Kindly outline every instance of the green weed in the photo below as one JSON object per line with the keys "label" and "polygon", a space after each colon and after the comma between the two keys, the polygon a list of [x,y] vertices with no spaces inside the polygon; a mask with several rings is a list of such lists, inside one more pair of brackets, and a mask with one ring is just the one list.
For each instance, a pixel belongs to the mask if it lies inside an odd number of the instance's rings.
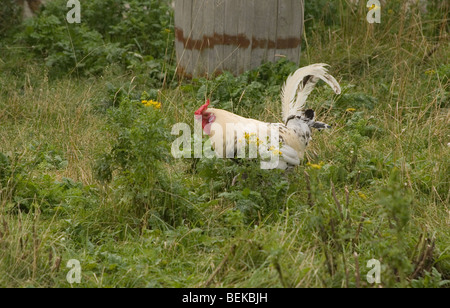
{"label": "green weed", "polygon": [[[9,23],[1,31],[0,76],[0,285],[7,287],[72,287],[66,279],[68,259],[78,259],[82,267],[81,287],[379,287],[366,279],[369,259],[380,261],[381,287],[446,287],[450,278],[449,186],[448,107],[448,5],[441,1],[430,1],[426,12],[398,1],[389,1],[383,9],[382,24],[367,24],[365,2],[353,7],[346,1],[306,3],[306,26],[300,66],[320,62],[331,63],[330,71],[342,83],[343,95],[336,96],[320,82],[307,103],[316,111],[318,119],[332,125],[331,131],[315,132],[304,162],[289,174],[260,169],[257,160],[175,159],[170,155],[172,124],[183,121],[193,128],[193,112],[209,97],[214,106],[265,121],[280,121],[279,89],[287,76],[297,68],[294,64],[283,60],[266,64],[236,77],[228,73],[209,79],[179,80],[174,76],[173,14],[166,1],[92,1],[82,2],[82,25],[65,24],[66,1],[50,1],[38,16],[20,25]],[[12,9],[18,14],[17,7],[3,6],[0,15]]]}

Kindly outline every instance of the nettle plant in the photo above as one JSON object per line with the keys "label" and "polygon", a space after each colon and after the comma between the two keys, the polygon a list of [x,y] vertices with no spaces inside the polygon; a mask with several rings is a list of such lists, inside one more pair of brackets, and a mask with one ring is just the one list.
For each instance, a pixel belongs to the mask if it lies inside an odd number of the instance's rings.
{"label": "nettle plant", "polygon": [[52,75],[74,74],[78,76],[84,76],[97,75],[103,72],[106,67],[116,64],[128,69],[142,73],[154,67],[158,63],[164,68],[171,63],[173,54],[173,13],[167,1],[161,0],[148,1],[144,0],[105,0],[81,1],[80,22],[70,23],[66,20],[68,12],[67,0],[56,0],[45,3],[37,17],[29,19],[24,22],[24,32],[17,34],[16,39],[22,41],[31,47],[37,57],[43,58],[46,64],[51,70]]}
{"label": "nettle plant", "polygon": [[102,182],[109,183],[112,188],[111,198],[121,207],[134,213],[140,217],[148,217],[148,228],[163,228],[164,223],[175,226],[182,224],[184,220],[195,221],[195,214],[193,203],[189,200],[188,193],[189,186],[183,184],[179,174],[169,166],[173,163],[173,158],[170,153],[171,138],[168,120],[161,116],[161,103],[153,100],[145,94],[138,100],[124,97],[117,108],[110,108],[108,113],[109,123],[107,130],[114,136],[110,151],[98,158],[95,168],[96,177]]}
{"label": "nettle plant", "polygon": [[24,158],[24,154],[20,152],[6,154],[0,153],[0,196],[4,206],[5,213],[32,212],[36,211],[44,214],[55,215],[53,214],[64,215],[76,208],[83,207],[89,207],[96,201],[96,192],[92,187],[86,186],[69,178],[57,179],[48,173],[51,171],[62,170],[67,167],[67,162],[61,152],[47,144],[39,144],[35,143],[28,146],[27,151],[33,154],[30,158]]}
{"label": "nettle plant", "polygon": [[196,172],[205,180],[199,191],[204,191],[206,190],[210,192],[208,198],[212,200],[222,199],[227,204],[231,205],[234,210],[241,212],[242,223],[249,224],[258,224],[264,219],[274,213],[279,213],[286,208],[286,198],[290,187],[288,177],[282,170],[271,170],[261,169],[259,159],[248,159],[250,158],[235,160],[215,158],[201,158],[196,165]]}
{"label": "nettle plant", "polygon": [[19,5],[17,5],[16,0],[3,0],[0,9],[0,38],[6,37],[20,22],[22,11]]}

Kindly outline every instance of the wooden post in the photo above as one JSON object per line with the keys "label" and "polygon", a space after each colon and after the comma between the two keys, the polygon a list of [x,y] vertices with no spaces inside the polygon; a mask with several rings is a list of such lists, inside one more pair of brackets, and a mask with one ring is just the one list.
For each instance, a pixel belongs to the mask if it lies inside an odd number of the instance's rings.
{"label": "wooden post", "polygon": [[220,73],[225,70],[229,71],[236,75],[259,66],[264,62],[269,61],[273,62],[283,57],[299,64],[304,15],[303,8],[303,0],[175,0],[175,42],[178,64],[177,71],[179,75],[188,77],[209,76]]}

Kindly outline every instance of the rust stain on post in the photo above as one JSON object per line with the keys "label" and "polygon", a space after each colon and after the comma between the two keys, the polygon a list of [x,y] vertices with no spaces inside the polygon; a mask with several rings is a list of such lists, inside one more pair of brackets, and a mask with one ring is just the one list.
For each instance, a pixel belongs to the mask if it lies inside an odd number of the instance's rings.
{"label": "rust stain on post", "polygon": [[228,45],[237,46],[243,48],[247,48],[251,45],[252,49],[258,48],[285,49],[290,49],[297,48],[301,43],[301,39],[293,37],[289,38],[279,38],[275,41],[267,39],[261,39],[254,37],[250,40],[245,34],[231,35],[214,33],[213,37],[204,35],[202,39],[196,39],[186,38],[182,29],[175,27],[175,36],[178,41],[182,43],[185,49],[190,50],[203,50],[212,48],[216,45]]}
{"label": "rust stain on post", "polygon": [[177,57],[177,71],[179,75],[196,77],[201,76],[212,76],[223,71],[229,71],[235,75],[242,73],[247,70],[255,68],[267,61],[276,62],[281,56],[298,64],[302,44],[304,0],[176,0],[175,5],[175,42]]}

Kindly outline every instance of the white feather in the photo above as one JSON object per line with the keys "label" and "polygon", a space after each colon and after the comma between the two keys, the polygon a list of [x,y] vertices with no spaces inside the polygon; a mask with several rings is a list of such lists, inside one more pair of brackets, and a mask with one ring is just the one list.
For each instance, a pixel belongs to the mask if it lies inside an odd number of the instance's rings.
{"label": "white feather", "polygon": [[320,79],[327,83],[334,91],[337,95],[341,93],[341,89],[338,83],[333,76],[329,75],[326,68],[327,64],[314,64],[299,69],[288,77],[281,91],[282,107],[282,116],[284,123],[289,116],[297,114],[297,112],[302,111],[306,103],[307,98],[314,88],[315,85]]}

